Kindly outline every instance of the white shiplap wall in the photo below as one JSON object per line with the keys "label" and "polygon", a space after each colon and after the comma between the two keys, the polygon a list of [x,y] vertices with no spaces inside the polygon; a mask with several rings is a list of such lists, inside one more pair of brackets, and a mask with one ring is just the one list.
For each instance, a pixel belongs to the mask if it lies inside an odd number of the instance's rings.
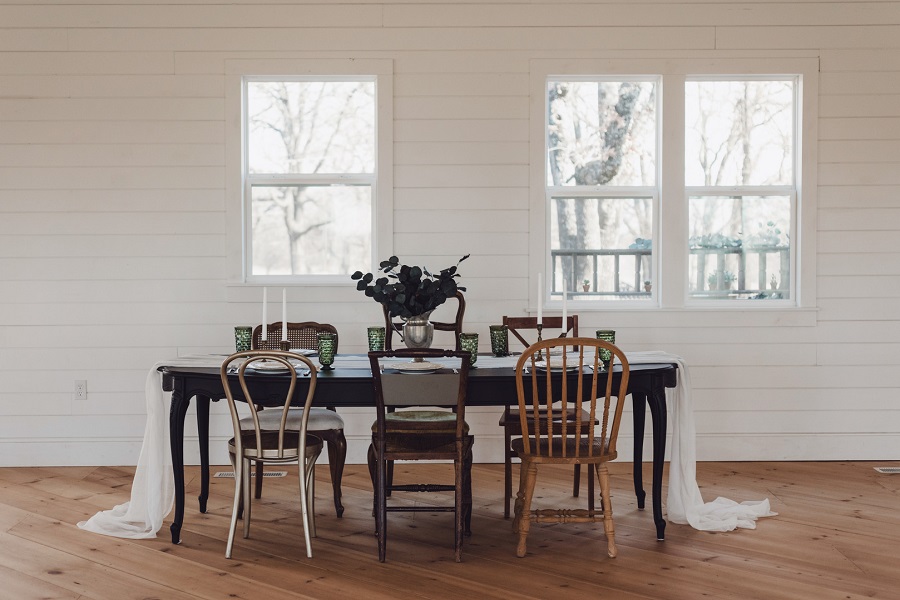
{"label": "white shiplap wall", "polygon": [[[900,335],[900,2],[736,2],[731,0],[632,2],[338,2],[97,0],[0,0],[0,451],[0,465],[134,464],[144,427],[143,379],[155,361],[179,354],[230,349],[233,325],[258,321],[260,289],[229,283],[228,249],[238,232],[228,230],[226,192],[227,59],[367,58],[394,62],[394,251],[438,266],[472,252],[462,271],[469,289],[468,329],[483,332],[503,314],[521,314],[528,308],[529,228],[530,60],[552,58],[753,58],[818,57],[821,66],[818,103],[817,310],[779,316],[717,312],[583,313],[584,330],[613,326],[626,350],[661,348],[681,354],[692,365],[700,459],[900,459],[900,412],[897,408]],[[292,288],[290,314],[336,323],[344,350],[362,350],[364,328],[381,313],[349,286],[342,288]],[[474,419],[479,460],[500,460],[501,439],[493,410]],[[346,412],[352,460],[363,459],[369,413]],[[75,379],[88,380],[88,400],[71,399]],[[219,406],[212,429],[222,439],[228,428]]]}

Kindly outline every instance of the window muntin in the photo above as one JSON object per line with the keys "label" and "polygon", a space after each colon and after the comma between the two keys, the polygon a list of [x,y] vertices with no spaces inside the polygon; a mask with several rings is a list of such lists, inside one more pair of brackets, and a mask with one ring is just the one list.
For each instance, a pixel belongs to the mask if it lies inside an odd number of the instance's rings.
{"label": "window muntin", "polygon": [[657,78],[549,77],[545,88],[547,112],[546,128],[547,192],[550,245],[550,295],[559,299],[565,290],[574,300],[650,300],[652,285],[652,262],[653,214],[657,199],[659,131]]}
{"label": "window muntin", "polygon": [[372,262],[374,191],[376,162],[376,83],[374,77],[342,78],[319,77],[310,79],[245,78],[244,103],[245,148],[244,167],[245,177],[246,267],[247,279],[278,277],[344,275]]}
{"label": "window muntin", "polygon": [[796,153],[797,93],[798,79],[792,78],[690,79],[685,83],[685,176],[689,226],[688,292],[691,299],[706,300],[728,299],[785,300],[792,297],[792,241],[795,237],[796,192],[795,175],[798,165]]}

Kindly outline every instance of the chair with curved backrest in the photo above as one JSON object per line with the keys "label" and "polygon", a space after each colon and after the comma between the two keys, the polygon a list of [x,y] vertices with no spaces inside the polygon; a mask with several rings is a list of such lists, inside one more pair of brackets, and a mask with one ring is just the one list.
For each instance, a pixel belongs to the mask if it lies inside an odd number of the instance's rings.
{"label": "chair with curved backrest", "polygon": [[[369,449],[370,472],[373,476],[375,515],[380,561],[384,562],[386,556],[387,512],[455,512],[455,560],[460,563],[464,535],[469,533],[472,506],[471,475],[473,437],[465,420],[465,407],[470,354],[466,352],[430,349],[403,349],[369,353],[376,398],[376,420],[372,426],[372,442]],[[396,484],[388,477],[388,463],[395,460],[454,461],[454,484]],[[454,506],[413,505],[387,506],[387,497],[393,492],[434,492],[454,491]],[[450,358],[452,363],[440,372],[412,377],[401,372],[403,366],[428,364],[429,359]],[[438,410],[432,407],[450,407],[454,411]],[[425,362],[414,363],[409,360],[423,358]],[[389,407],[402,408],[388,413]],[[417,407],[411,410],[402,410],[409,407]]]}
{"label": "chair with curved backrest", "polygon": [[[593,338],[560,338],[543,341],[528,347],[517,362],[515,375],[521,427],[525,434],[513,440],[512,447],[521,460],[519,489],[516,500],[513,527],[518,536],[517,556],[524,557],[531,523],[603,522],[610,557],[617,556],[607,463],[617,457],[616,442],[628,387],[629,365],[624,353],[613,344]],[[532,510],[538,466],[542,464],[586,464],[594,467],[601,491],[602,510],[561,508]],[[579,419],[574,427],[558,417],[572,407],[577,415],[587,410],[587,423]],[[618,363],[618,385],[611,375],[614,363]],[[603,369],[604,353],[612,359],[609,369]],[[555,349],[561,354],[549,354]],[[539,353],[544,360],[538,361]],[[546,360],[549,355],[549,369]]]}
{"label": "chair with curved backrest", "polygon": [[[281,351],[250,351],[234,353],[221,364],[220,375],[228,403],[235,436],[227,443],[235,474],[235,491],[231,522],[225,554],[227,558],[231,558],[237,522],[242,508],[244,521],[243,538],[249,537],[251,512],[250,471],[251,463],[298,463],[301,506],[307,556],[312,558],[311,537],[314,533],[314,513],[312,506],[315,464],[324,444],[318,437],[307,435],[310,410],[316,387],[316,370],[309,359]],[[285,379],[289,385],[284,397],[278,402],[270,396],[253,398],[245,372],[260,369],[262,364],[266,365],[265,373]],[[288,414],[297,382],[297,374],[293,365],[299,362],[310,370],[309,388],[305,398],[303,415],[299,420],[297,430],[288,426]],[[240,389],[239,395],[249,406],[251,427],[244,426],[235,401],[235,389]],[[262,425],[256,403],[264,403],[271,408],[265,412],[278,416],[275,428]],[[229,380],[229,374],[236,371],[237,382]]]}
{"label": "chair with curved backrest", "polygon": [[[460,341],[466,304],[462,292],[457,291],[454,297],[458,302],[457,310],[454,321],[450,322],[446,322],[430,321],[436,331],[444,331],[453,332],[455,336],[455,350],[461,350]],[[392,350],[392,341],[394,332],[401,336],[403,321],[393,322],[390,316],[386,305],[382,305],[386,329],[387,333],[385,337],[385,350]]]}
{"label": "chair with curved backrest", "polygon": [[[332,407],[314,407],[310,409],[309,426],[310,433],[320,438],[325,442],[328,453],[336,514],[340,518],[344,510],[341,501],[341,484],[347,446],[344,430],[344,421]],[[335,334],[335,353],[337,353],[338,341],[336,328],[328,323],[306,322],[293,323],[289,322],[287,330],[288,340],[292,349],[317,350],[317,333],[327,332]],[[253,332],[251,344],[253,349],[278,349],[282,335],[281,322],[268,324],[266,341],[262,340],[262,325],[256,326]],[[255,495],[257,499],[261,497],[263,478],[263,463],[257,463],[255,487]],[[289,428],[295,428],[302,414],[302,408],[289,411]],[[267,428],[272,426],[279,415],[271,415],[264,411],[259,415],[262,422]],[[242,424],[250,426],[246,420]]]}
{"label": "chair with curved backrest", "polygon": [[[518,410],[507,405],[499,421],[499,425],[504,429],[504,440],[505,444],[504,459],[504,518],[508,518],[510,514],[510,503],[512,496],[512,460],[514,453],[511,447],[511,441],[513,437],[522,435]],[[537,317],[513,317],[503,316],[503,324],[508,326],[509,332],[527,348],[531,343],[519,332],[531,330],[535,332],[534,337],[536,342]],[[578,337],[578,315],[569,315],[567,321],[565,333],[573,337]],[[562,317],[543,317],[542,322],[544,329],[562,330]],[[581,483],[581,467],[577,463],[574,467],[573,486],[573,496],[578,497]],[[593,479],[589,473],[588,482],[589,508],[594,509],[594,492]],[[573,425],[577,420],[577,415],[571,409],[566,416],[569,424]],[[581,417],[583,423],[587,421],[587,416],[584,412]],[[563,415],[559,413],[558,417],[562,419]]]}

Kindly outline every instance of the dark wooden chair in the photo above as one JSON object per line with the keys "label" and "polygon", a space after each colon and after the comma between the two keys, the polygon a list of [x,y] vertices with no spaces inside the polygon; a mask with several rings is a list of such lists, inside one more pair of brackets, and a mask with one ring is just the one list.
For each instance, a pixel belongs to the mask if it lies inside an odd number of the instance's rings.
{"label": "dark wooden chair", "polygon": [[[510,518],[510,503],[512,496],[512,460],[514,453],[511,447],[511,441],[513,437],[522,435],[518,410],[507,405],[498,423],[504,430],[504,518]],[[503,324],[508,326],[509,332],[527,348],[532,343],[523,336],[521,331],[534,331],[534,341],[536,341],[537,317],[513,317],[503,316]],[[578,337],[578,315],[569,315],[567,319],[565,333],[570,337]],[[562,330],[562,316],[558,317],[542,317],[544,330]],[[573,482],[573,496],[578,497],[581,483],[581,467],[577,463],[574,467]],[[558,414],[559,419],[565,418],[571,427],[577,420],[577,414],[571,409],[566,415]],[[589,507],[593,509],[594,497],[593,478],[588,476]],[[582,423],[587,421],[587,414],[581,414]]]}
{"label": "dark wooden chair", "polygon": [[[230,412],[234,436],[227,444],[235,473],[235,489],[231,523],[225,553],[226,558],[231,558],[238,517],[243,511],[243,538],[249,537],[251,512],[250,477],[251,462],[259,465],[266,463],[275,464],[298,463],[301,506],[307,556],[312,558],[311,537],[315,535],[314,512],[312,505],[315,464],[324,444],[319,438],[308,434],[308,422],[316,386],[316,370],[309,359],[281,351],[251,351],[234,353],[222,362],[220,373]],[[279,407],[272,407],[260,414],[257,409],[245,380],[246,371],[263,361],[268,365],[279,362],[284,368],[283,373],[291,378],[288,389]],[[303,409],[299,410],[301,417],[294,419],[288,419],[289,413],[299,412],[290,407],[297,380],[297,374],[292,364],[298,361],[310,368],[310,383]],[[250,410],[250,417],[240,419],[228,374],[229,368],[237,368],[238,384]],[[264,425],[259,418],[262,414],[271,414],[277,416],[275,428]],[[249,419],[250,427],[244,422]]]}
{"label": "dark wooden chair", "polygon": [[[460,341],[466,304],[462,292],[457,291],[455,298],[458,303],[457,309],[454,321],[448,322],[430,321],[436,331],[444,331],[453,332],[455,337],[455,350],[461,351]],[[393,337],[395,333],[399,336],[402,332],[403,321],[393,321],[389,315],[387,306],[383,305],[383,311],[386,329],[385,346],[385,350],[391,350],[393,346]]]}
{"label": "dark wooden chair", "polygon": [[[469,352],[429,349],[405,349],[401,350],[369,353],[375,388],[376,419],[372,426],[372,442],[369,449],[369,466],[374,488],[374,509],[380,562],[386,559],[387,512],[453,512],[455,516],[454,557],[460,563],[464,535],[470,532],[472,503],[471,474],[473,437],[465,420],[465,408],[469,360]],[[454,483],[396,484],[388,477],[388,463],[395,460],[454,461]],[[387,506],[387,497],[393,492],[435,492],[454,491],[453,506]],[[417,358],[427,361],[441,357],[455,359],[452,371],[416,376],[410,376],[390,367],[395,364]],[[388,411],[388,407],[416,407],[409,410]],[[433,407],[451,407],[454,411],[438,410]]]}
{"label": "dark wooden chair", "polygon": [[[513,440],[512,447],[521,461],[519,490],[516,498],[513,528],[518,535],[517,557],[524,557],[531,523],[603,522],[610,558],[617,555],[611,503],[610,483],[607,463],[617,457],[616,443],[628,386],[629,365],[623,352],[612,344],[598,339],[576,338],[546,340],[528,347],[516,364],[516,384],[521,428],[526,434]],[[602,510],[565,508],[532,510],[538,467],[542,464],[587,464],[596,472],[601,491]],[[621,376],[618,385],[614,387],[611,371],[602,370],[601,350],[611,352],[612,362],[621,364]],[[570,426],[564,415],[571,409],[578,415],[588,412],[588,421],[577,420],[575,427]],[[549,350],[561,350],[562,354],[550,356],[549,369],[536,361],[538,353],[542,353],[545,361]],[[532,411],[532,406],[541,411],[530,420],[526,416],[526,411]],[[565,354],[578,346],[577,353]]]}
{"label": "dark wooden chair", "polygon": [[[344,421],[332,407],[311,407],[309,418],[310,433],[320,438],[325,442],[328,453],[336,514],[340,518],[344,510],[341,500],[341,485],[347,445],[344,430]],[[336,328],[329,324],[313,322],[288,323],[287,335],[292,349],[317,350],[317,333],[327,332],[336,334],[335,354],[337,354],[338,340]],[[262,342],[262,325],[255,326],[251,342],[253,349],[270,350],[278,350],[282,335],[281,322],[276,322],[268,325],[267,340]],[[263,464],[257,462],[255,488],[255,495],[257,499],[261,497],[263,480]],[[272,427],[279,415],[264,411],[260,413],[260,421],[267,427]],[[295,409],[289,411],[289,428],[294,427],[303,415],[303,409]],[[249,426],[247,420],[241,422]]]}

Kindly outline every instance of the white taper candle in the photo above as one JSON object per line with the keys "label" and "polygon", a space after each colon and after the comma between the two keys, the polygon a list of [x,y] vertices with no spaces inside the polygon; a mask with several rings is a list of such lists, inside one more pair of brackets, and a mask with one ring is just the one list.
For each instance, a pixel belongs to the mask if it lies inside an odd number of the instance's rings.
{"label": "white taper candle", "polygon": [[262,318],[262,322],[261,341],[267,341],[267,289],[268,288],[264,287],[263,295]]}

